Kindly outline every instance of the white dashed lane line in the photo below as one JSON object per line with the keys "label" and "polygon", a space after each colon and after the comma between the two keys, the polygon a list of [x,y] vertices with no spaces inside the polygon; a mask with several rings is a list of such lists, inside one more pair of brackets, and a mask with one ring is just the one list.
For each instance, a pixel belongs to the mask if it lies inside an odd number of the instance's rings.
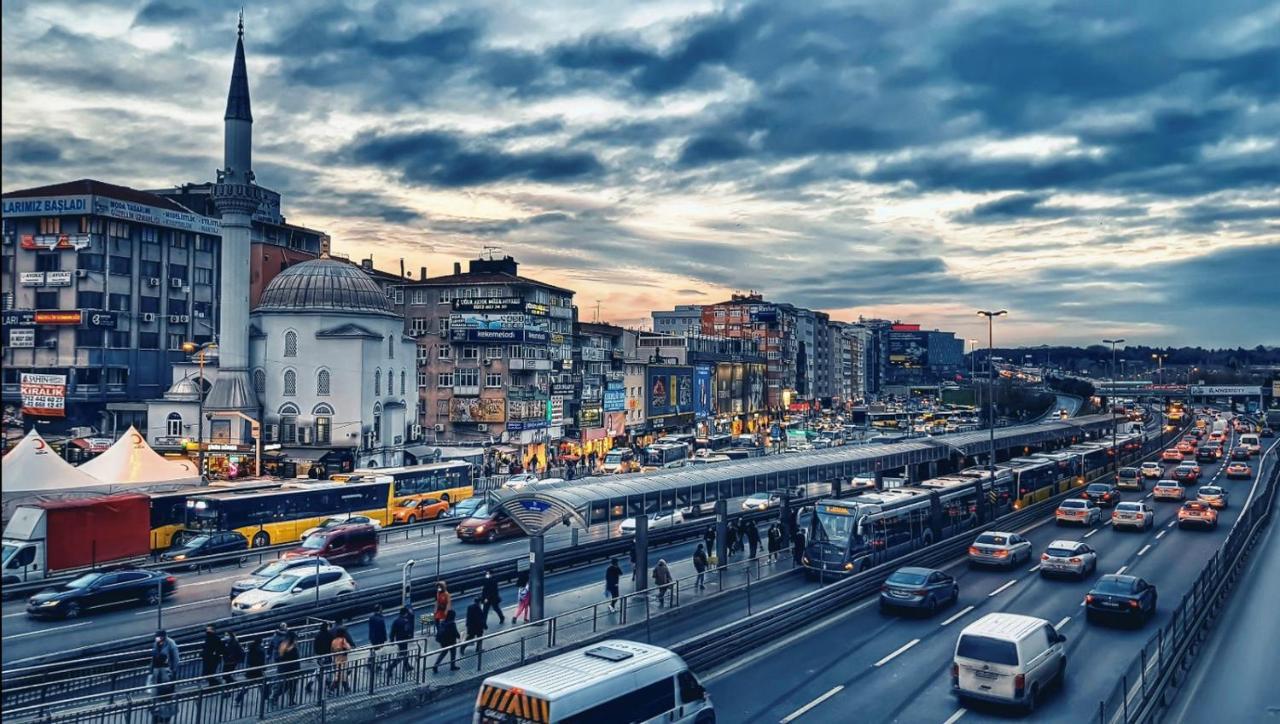
{"label": "white dashed lane line", "polygon": [[837,685],[812,701],[780,720],[780,724],[789,724],[823,702],[841,691],[845,687],[842,685]]}
{"label": "white dashed lane line", "polygon": [[1151,544],[1148,544],[1138,551],[1137,555],[1142,556],[1151,548]]}
{"label": "white dashed lane line", "polygon": [[939,625],[946,626],[974,610],[975,606],[969,605],[945,620]]}
{"label": "white dashed lane line", "polygon": [[988,594],[988,597],[993,597],[1006,590],[1017,583],[1017,579],[1012,579],[995,590]]}
{"label": "white dashed lane line", "polygon": [[1117,570],[1115,575],[1122,575],[1127,571],[1129,567],[1126,565],[1127,566],[1123,566],[1118,570]]}
{"label": "white dashed lane line", "polygon": [[1037,565],[1027,570],[1030,574],[1036,572],[1041,568],[1040,564],[1037,564]]}
{"label": "white dashed lane line", "polygon": [[967,709],[961,708],[954,713],[947,719],[945,720],[943,724],[954,724],[967,713]]}
{"label": "white dashed lane line", "polygon": [[1166,529],[1165,531],[1161,531],[1155,536],[1156,540],[1158,540],[1164,536],[1168,532]]}
{"label": "white dashed lane line", "polygon": [[920,642],[920,639],[916,638],[881,659],[874,664],[875,667],[880,667],[887,663],[911,648]]}
{"label": "white dashed lane line", "polygon": [[1063,626],[1071,620],[1071,616],[1066,616],[1059,621],[1055,626],[1055,629],[1061,630]]}

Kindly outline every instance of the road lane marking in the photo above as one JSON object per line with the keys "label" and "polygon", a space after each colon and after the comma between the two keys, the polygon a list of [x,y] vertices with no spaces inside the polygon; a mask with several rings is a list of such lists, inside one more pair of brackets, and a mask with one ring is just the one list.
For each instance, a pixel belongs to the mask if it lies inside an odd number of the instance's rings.
{"label": "road lane marking", "polygon": [[94,622],[82,622],[55,627],[44,628],[34,631],[26,632],[3,637],[1,640],[6,641],[39,634],[46,634],[55,631],[59,631],[78,627],[91,625]]}
{"label": "road lane marking", "polygon": [[27,612],[23,611],[13,613],[4,615],[3,618],[11,618],[21,616],[25,616]]}
{"label": "road lane marking", "polygon": [[378,571],[382,569],[375,567],[369,568],[359,571],[350,574],[353,576],[356,576]]}
{"label": "road lane marking", "polygon": [[1017,579],[1012,579],[987,595],[992,598],[1017,583]]}
{"label": "road lane marking", "polygon": [[[170,606],[163,608],[163,611],[170,611],[186,607],[198,605],[218,601],[231,601],[227,595],[213,598]],[[135,615],[155,615],[155,608],[148,608],[148,609],[136,612]]]}
{"label": "road lane marking", "polygon": [[1144,555],[1151,547],[1151,544],[1148,544],[1138,551],[1137,555],[1140,556]]}
{"label": "road lane marking", "polygon": [[880,667],[887,663],[914,646],[920,642],[920,639],[916,638],[909,642],[893,652],[879,660],[873,665],[876,667]]}
{"label": "road lane marking", "polygon": [[1144,499],[1149,499],[1153,497],[1153,493],[1148,493],[1145,497],[1144,495]]}
{"label": "road lane marking", "polygon": [[943,724],[953,724],[961,718],[967,713],[967,709],[961,708],[951,715]]}
{"label": "road lane marking", "polygon": [[812,701],[780,720],[780,724],[788,724],[802,716],[809,711],[823,702],[841,691],[845,687],[842,685],[837,685]]}
{"label": "road lane marking", "polygon": [[1055,625],[1055,629],[1060,630],[1065,624],[1071,620],[1071,616],[1067,616],[1062,619]]}
{"label": "road lane marking", "polygon": [[785,647],[789,646],[798,640],[813,635],[819,631],[831,627],[852,616],[858,612],[878,603],[878,598],[871,598],[866,601],[829,618],[815,629],[801,629],[770,644],[721,668],[711,672],[704,678],[706,682],[714,681],[762,659]]}
{"label": "road lane marking", "polygon": [[975,609],[975,605],[969,605],[945,620],[939,625],[946,626]]}
{"label": "road lane marking", "polygon": [[1170,521],[1166,528],[1171,528],[1175,525],[1177,521],[1175,519],[1174,521]]}
{"label": "road lane marking", "polygon": [[235,575],[191,583],[184,581],[182,584],[184,588],[200,586],[212,583],[241,578],[247,574],[240,574]]}
{"label": "road lane marking", "polygon": [[1042,565],[1038,564],[1037,565],[1029,569],[1028,568],[1028,572],[1034,572],[1038,571],[1041,567],[1041,566]]}
{"label": "road lane marking", "polygon": [[1100,529],[1094,529],[1087,533],[1082,537],[1087,538],[1097,533]]}
{"label": "road lane marking", "polygon": [[1128,568],[1127,564],[1126,566],[1122,566],[1119,570],[1116,571],[1115,575],[1123,575]]}
{"label": "road lane marking", "polygon": [[1158,540],[1164,536],[1168,531],[1166,530],[1164,531],[1160,531],[1155,537],[1156,540]]}

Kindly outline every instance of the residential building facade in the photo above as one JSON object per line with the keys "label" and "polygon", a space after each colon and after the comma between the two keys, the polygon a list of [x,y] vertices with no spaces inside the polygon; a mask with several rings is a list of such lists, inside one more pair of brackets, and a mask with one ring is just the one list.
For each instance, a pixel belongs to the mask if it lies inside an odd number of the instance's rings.
{"label": "residential building facade", "polygon": [[651,312],[653,332],[658,334],[681,335],[698,334],[702,332],[702,305],[676,305],[673,310],[659,310]]}

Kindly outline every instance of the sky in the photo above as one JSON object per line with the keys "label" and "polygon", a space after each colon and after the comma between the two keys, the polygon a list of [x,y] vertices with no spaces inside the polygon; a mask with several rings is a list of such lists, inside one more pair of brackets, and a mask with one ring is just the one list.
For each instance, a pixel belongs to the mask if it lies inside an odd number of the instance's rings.
{"label": "sky", "polygon": [[[244,9],[258,183],[281,192],[289,221],[330,233],[335,251],[391,271],[425,266],[436,276],[492,247],[518,259],[522,274],[576,290],[581,317],[645,327],[649,310],[719,301],[748,289],[853,322],[859,315],[903,320],[987,341],[977,309],[1008,309],[997,323],[996,345],[1089,344],[1117,335],[1139,344],[1280,345],[1280,3],[1155,1],[749,2],[575,0],[419,2],[275,0]],[[89,177],[144,189],[212,179],[221,161],[222,124],[239,4],[180,0],[6,1],[3,5],[3,190]]]}

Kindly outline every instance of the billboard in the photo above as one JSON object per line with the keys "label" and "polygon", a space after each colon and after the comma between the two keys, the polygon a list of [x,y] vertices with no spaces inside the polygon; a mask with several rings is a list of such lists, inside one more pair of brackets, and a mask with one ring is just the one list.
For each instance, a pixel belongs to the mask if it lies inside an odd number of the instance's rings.
{"label": "billboard", "polygon": [[891,366],[911,368],[922,368],[928,364],[928,334],[924,332],[912,331],[889,331],[888,336],[888,359]]}
{"label": "billboard", "polygon": [[506,418],[506,400],[502,398],[463,398],[455,397],[450,399],[449,410],[449,418],[451,422],[459,422],[490,423],[503,422]]}
{"label": "billboard", "polygon": [[701,419],[711,417],[714,413],[712,402],[712,367],[708,364],[700,364],[695,367],[694,382],[695,410],[695,417]]}
{"label": "billboard", "polygon": [[651,420],[658,418],[694,412],[694,368],[689,366],[663,365],[651,365],[646,368],[646,416]]}
{"label": "billboard", "polygon": [[510,329],[523,329],[525,325],[525,315],[518,313],[452,313],[449,318],[450,329],[476,329],[487,330]]}
{"label": "billboard", "polygon": [[1189,394],[1196,396],[1259,396],[1263,393],[1261,386],[1216,386],[1196,385],[1189,388]]}
{"label": "billboard", "polygon": [[20,388],[23,414],[28,415],[50,417],[65,417],[66,375],[58,375],[23,373],[20,377]]}
{"label": "billboard", "polygon": [[524,311],[524,301],[517,297],[494,297],[492,298],[468,299],[453,299],[451,308],[456,312],[505,313],[503,312],[520,313]]}
{"label": "billboard", "polygon": [[549,333],[542,331],[526,329],[451,329],[451,337],[453,341],[486,342],[519,342],[546,343],[549,339]]}
{"label": "billboard", "polygon": [[605,413],[622,412],[626,410],[626,392],[623,383],[619,381],[611,381],[607,385],[603,393],[603,410]]}
{"label": "billboard", "polygon": [[33,348],[35,345],[35,330],[32,328],[15,328],[9,329],[9,339],[8,346],[16,348]]}

